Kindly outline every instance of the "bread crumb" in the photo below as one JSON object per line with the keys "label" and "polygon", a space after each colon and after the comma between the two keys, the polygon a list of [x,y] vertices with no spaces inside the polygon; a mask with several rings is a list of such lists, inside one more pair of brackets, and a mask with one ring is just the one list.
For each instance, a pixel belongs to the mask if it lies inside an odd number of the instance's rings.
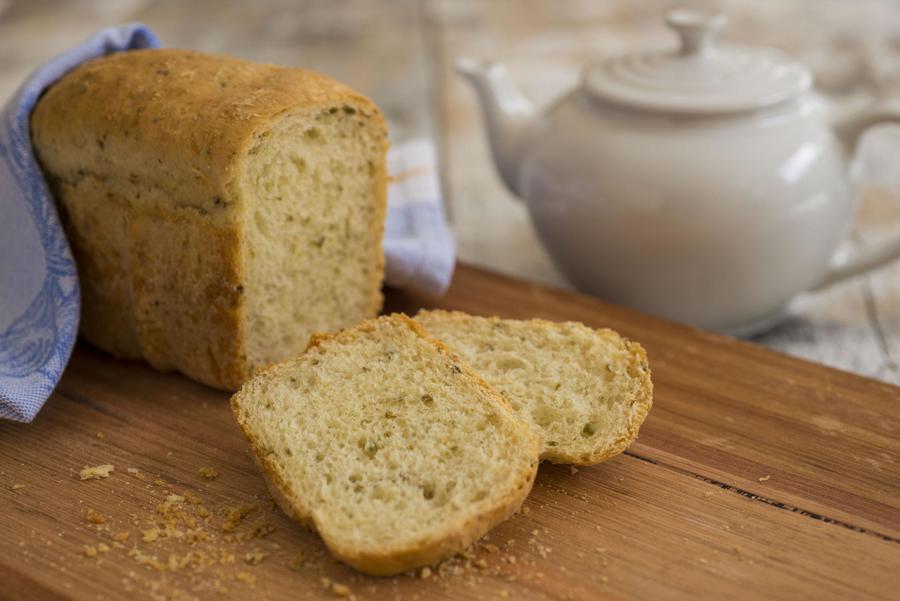
{"label": "bread crumb", "polygon": [[256,583],[256,577],[248,572],[244,571],[238,571],[236,574],[236,578],[241,581],[247,584],[252,585]]}
{"label": "bread crumb", "polygon": [[600,547],[596,547],[595,550],[595,552],[600,553],[604,553],[606,552],[606,548]]}
{"label": "bread crumb", "polygon": [[97,557],[98,553],[97,548],[91,545],[83,545],[83,555],[89,558],[93,558]]}
{"label": "bread crumb", "polygon": [[185,491],[183,496],[186,501],[191,504],[202,504],[202,499],[194,493],[190,491]]}
{"label": "bread crumb", "polygon": [[323,587],[330,591],[335,595],[341,597],[348,597],[353,598],[350,588],[344,584],[331,581],[330,579],[323,577],[322,580]]}
{"label": "bread crumb", "polygon": [[159,538],[160,532],[158,528],[152,528],[143,531],[142,540],[146,542],[154,542]]}
{"label": "bread crumb", "polygon": [[480,569],[487,569],[488,565],[487,561],[481,558],[474,561],[474,565]]}
{"label": "bread crumb", "polygon": [[601,575],[600,579],[603,584],[607,584],[609,580],[609,578],[605,575]]}
{"label": "bread crumb", "polygon": [[13,484],[11,488],[12,491],[18,491],[23,489],[27,487],[27,485],[25,484]]}
{"label": "bread crumb", "polygon": [[293,556],[289,562],[289,568],[295,571],[299,571],[303,566],[305,562],[305,556],[303,552],[299,552]]}
{"label": "bread crumb", "polygon": [[98,431],[96,434],[96,438],[101,440],[105,438],[105,435],[101,432]]}
{"label": "bread crumb", "polygon": [[497,553],[499,551],[499,547],[496,545],[492,543],[487,543],[483,545],[486,551],[493,554],[493,553]]}
{"label": "bread crumb", "polygon": [[704,558],[699,558],[699,562],[704,565],[708,563],[708,560]]}
{"label": "bread crumb", "polygon": [[186,497],[174,494],[169,494],[166,498],[166,502],[172,504],[183,503],[185,500]]}
{"label": "bread crumb", "polygon": [[126,531],[119,531],[113,535],[113,540],[117,542],[126,542],[130,535],[130,532]]}
{"label": "bread crumb", "polygon": [[84,480],[105,478],[109,477],[110,473],[114,471],[114,466],[109,464],[102,464],[104,465],[92,466],[86,466],[79,472],[80,480]]}
{"label": "bread crumb", "polygon": [[106,522],[106,517],[95,510],[91,508],[88,508],[85,513],[85,517],[88,522],[94,524],[102,524]]}
{"label": "bread crumb", "polygon": [[130,467],[126,469],[129,474],[141,480],[145,480],[146,476],[138,468]]}
{"label": "bread crumb", "polygon": [[263,538],[275,531],[275,527],[272,525],[267,523],[262,520],[259,520],[253,524],[252,528],[252,532],[251,536],[255,538]]}
{"label": "bread crumb", "polygon": [[505,599],[509,597],[509,593],[508,590],[504,589],[500,591],[499,590],[498,594],[501,598]]}
{"label": "bread crumb", "polygon": [[267,555],[263,552],[259,550],[253,550],[253,551],[246,553],[244,559],[245,562],[251,565],[256,565],[260,563],[264,560]]}
{"label": "bread crumb", "polygon": [[246,515],[257,508],[257,504],[244,504],[234,507],[226,508],[225,513],[226,518],[222,525],[221,529],[225,532],[231,532],[235,531],[240,523]]}
{"label": "bread crumb", "polygon": [[579,471],[574,465],[570,465],[570,473],[573,475],[577,474]]}
{"label": "bread crumb", "polygon": [[211,480],[216,479],[219,475],[219,471],[212,467],[200,467],[198,471],[201,476],[206,479]]}
{"label": "bread crumb", "polygon": [[135,546],[128,553],[129,556],[134,558],[138,562],[159,571],[164,571],[167,567],[155,558],[155,557],[147,555],[142,552]]}
{"label": "bread crumb", "polygon": [[759,477],[757,479],[758,482],[764,482],[770,480],[771,476],[772,475],[767,475]]}
{"label": "bread crumb", "polygon": [[104,543],[103,544],[102,542],[97,545],[97,549],[99,553],[105,553],[109,551],[110,551],[110,547]]}
{"label": "bread crumb", "polygon": [[427,579],[431,577],[432,575],[432,571],[430,567],[426,566],[420,569],[419,576],[422,579]]}

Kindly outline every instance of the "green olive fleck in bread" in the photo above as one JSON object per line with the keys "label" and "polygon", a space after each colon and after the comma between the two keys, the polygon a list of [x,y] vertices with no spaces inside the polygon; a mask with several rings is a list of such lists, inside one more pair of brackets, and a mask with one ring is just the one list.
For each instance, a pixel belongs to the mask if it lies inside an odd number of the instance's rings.
{"label": "green olive fleck in bread", "polygon": [[40,100],[31,119],[33,144],[57,202],[77,261],[83,301],[81,333],[92,343],[120,357],[143,358],[159,370],[177,370],[208,385],[235,390],[256,368],[300,353],[314,331],[332,331],[377,314],[381,304],[380,286],[384,271],[381,244],[386,197],[386,127],[380,112],[368,98],[318,73],[184,50],[154,49],[118,53],[87,62],[61,78]]}

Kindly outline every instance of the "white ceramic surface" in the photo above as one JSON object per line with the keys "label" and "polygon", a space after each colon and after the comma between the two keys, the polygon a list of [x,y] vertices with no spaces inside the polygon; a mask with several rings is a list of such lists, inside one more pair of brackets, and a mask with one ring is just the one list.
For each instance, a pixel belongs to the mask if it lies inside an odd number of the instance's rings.
{"label": "white ceramic surface", "polygon": [[607,299],[704,328],[747,334],[773,324],[794,295],[874,268],[900,256],[900,238],[835,264],[835,250],[852,223],[857,193],[848,154],[867,127],[883,121],[900,121],[900,114],[881,105],[833,121],[824,101],[810,88],[811,78],[803,66],[772,50],[720,48],[712,38],[723,17],[679,10],[668,17],[680,38],[680,48],[666,52],[642,53],[586,67],[582,84],[540,115],[514,87],[501,65],[462,60],[458,69],[474,83],[484,108],[488,133],[498,169],[506,185],[526,203],[539,234],[554,260],[577,287]]}

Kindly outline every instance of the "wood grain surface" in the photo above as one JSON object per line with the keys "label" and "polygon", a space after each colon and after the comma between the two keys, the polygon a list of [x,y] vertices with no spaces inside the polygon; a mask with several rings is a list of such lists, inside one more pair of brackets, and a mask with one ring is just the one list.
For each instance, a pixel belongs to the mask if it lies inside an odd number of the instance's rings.
{"label": "wood grain surface", "polygon": [[[464,555],[423,573],[392,578],[367,578],[332,560],[316,536],[295,525],[274,508],[227,406],[228,396],[174,375],[158,374],[141,363],[118,360],[80,344],[58,390],[32,425],[0,423],[0,598],[5,599],[553,599],[722,598],[831,599],[895,598],[900,582],[900,388],[773,353],[756,346],[672,324],[580,296],[509,279],[468,267],[459,267],[451,292],[439,299],[389,291],[387,309],[412,312],[421,307],[455,308],[482,314],[579,320],[594,326],[610,326],[647,346],[656,389],[654,406],[637,442],[624,455],[592,468],[544,465],[524,509]],[[81,480],[78,473],[86,466],[114,465],[108,478]],[[199,473],[208,466],[219,472],[213,480]]]}

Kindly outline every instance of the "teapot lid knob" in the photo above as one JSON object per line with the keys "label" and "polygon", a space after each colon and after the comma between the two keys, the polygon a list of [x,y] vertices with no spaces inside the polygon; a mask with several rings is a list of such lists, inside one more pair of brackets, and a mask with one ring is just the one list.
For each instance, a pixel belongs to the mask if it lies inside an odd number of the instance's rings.
{"label": "teapot lid knob", "polygon": [[667,24],[678,34],[681,42],[680,55],[685,56],[704,56],[714,51],[714,35],[727,24],[727,16],[721,13],[717,13],[696,9],[677,9],[669,12],[666,19]]}
{"label": "teapot lid knob", "polygon": [[812,76],[805,66],[776,49],[733,46],[716,39],[726,24],[726,15],[716,12],[686,8],[673,10],[667,14],[666,22],[680,39],[680,48],[673,51],[670,47],[621,55],[592,63],[586,68],[583,84],[590,95],[605,103],[610,103],[630,109],[649,111],[671,115],[724,115],[770,107],[794,98],[812,86]]}

